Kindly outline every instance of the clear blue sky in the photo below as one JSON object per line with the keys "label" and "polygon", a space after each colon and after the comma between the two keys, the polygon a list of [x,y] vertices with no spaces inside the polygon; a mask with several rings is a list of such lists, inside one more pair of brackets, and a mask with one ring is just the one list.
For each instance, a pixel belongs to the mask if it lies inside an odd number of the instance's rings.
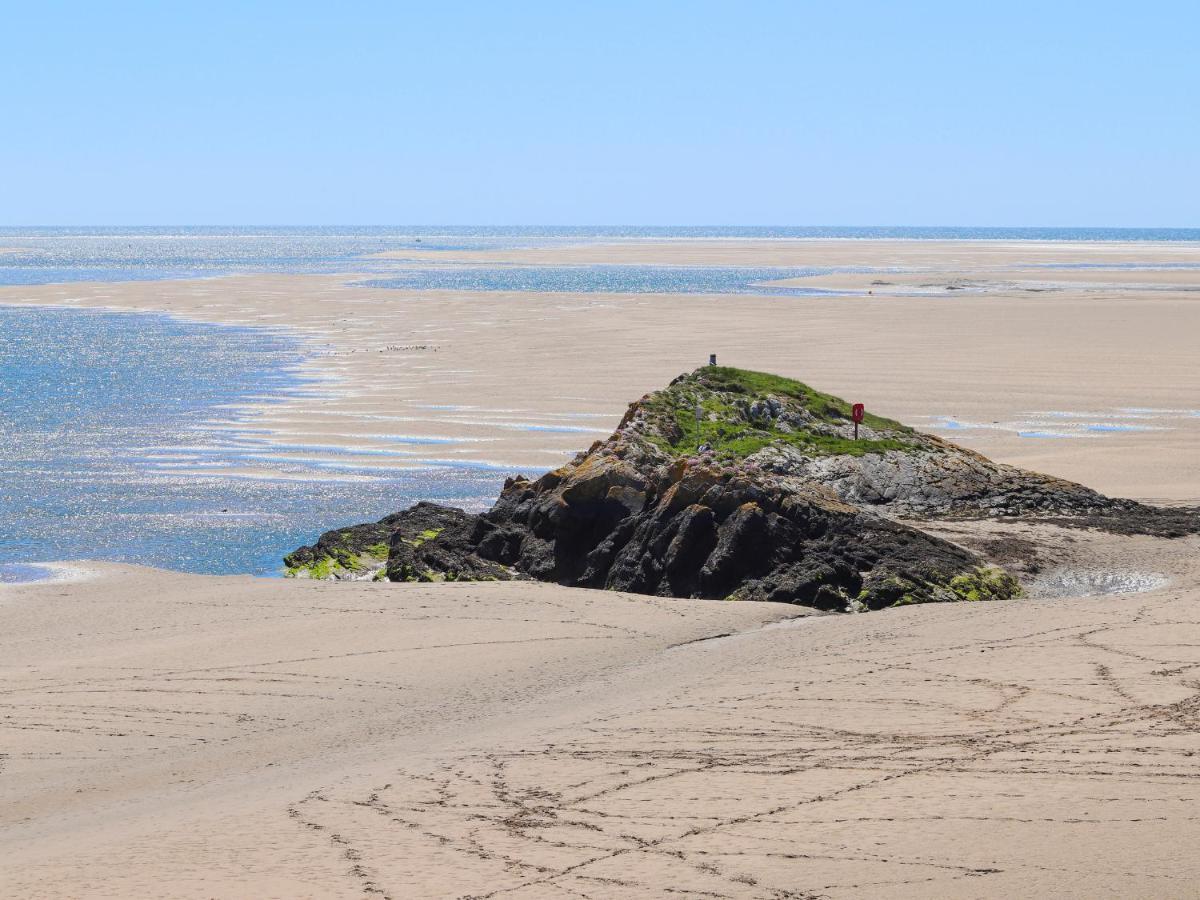
{"label": "clear blue sky", "polygon": [[423,2],[419,3],[5,2],[0,30],[0,224],[685,224],[1200,225],[1200,3],[1192,2],[714,2]]}

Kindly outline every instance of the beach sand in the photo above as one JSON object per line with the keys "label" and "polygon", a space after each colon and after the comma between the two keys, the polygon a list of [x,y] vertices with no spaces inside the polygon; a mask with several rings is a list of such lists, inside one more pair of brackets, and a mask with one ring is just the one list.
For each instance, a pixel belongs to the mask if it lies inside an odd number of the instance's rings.
{"label": "beach sand", "polygon": [[620,240],[517,249],[454,251],[389,251],[378,255],[382,258],[485,263],[552,265],[686,265],[908,268],[921,267],[940,271],[954,268],[1009,267],[1022,264],[1059,265],[1195,264],[1200,261],[1200,244],[1189,242],[1109,242],[949,240],[787,239],[726,238],[722,239]]}
{"label": "beach sand", "polygon": [[1200,875],[1193,804],[1200,801],[1197,668],[1196,540],[1171,544],[1076,535],[1107,565],[1151,567],[1173,583],[1147,594],[905,608],[869,614],[801,617],[788,605],[668,600],[522,584],[400,586],[196,577],[111,565],[95,566],[92,581],[0,588],[5,666],[5,755],[0,787],[1,894],[11,897],[640,897],[680,891],[715,897],[1193,896]]}
{"label": "beach sand", "polygon": [[[0,754],[0,895],[18,897],[639,897],[681,892],[710,897],[1197,896],[1200,716],[1200,540],[1129,538],[1020,526],[947,526],[964,543],[1018,536],[1046,555],[1026,601],[905,608],[854,616],[806,616],[789,606],[665,600],[525,584],[386,585],[199,577],[105,564],[75,563],[88,577],[0,588],[4,746]],[[508,261],[766,264],[902,268],[940,292],[812,297],[643,296],[392,291],[352,286],[349,276],[248,276],[200,281],[2,288],[0,301],[163,310],[203,320],[294,327],[317,351],[308,365],[326,393],[253,410],[255,427],[273,428],[281,443],[369,444],[382,431],[476,439],[437,450],[459,458],[546,467],[612,429],[628,401],[707,359],[794,376],[922,428],[947,415],[974,426],[1073,418],[1104,424],[1134,408],[1152,430],[1037,439],[990,427],[956,429],[949,437],[994,456],[1143,500],[1200,501],[1196,277],[1197,245],[1047,245],[848,242],[649,242],[506,253]],[[1098,260],[1159,268],[1104,270],[1108,281],[1054,276],[1055,290],[1029,292],[1031,266]],[[943,286],[963,277],[985,282],[959,292]],[[1141,593],[1100,594],[1114,586],[1155,588]]]}

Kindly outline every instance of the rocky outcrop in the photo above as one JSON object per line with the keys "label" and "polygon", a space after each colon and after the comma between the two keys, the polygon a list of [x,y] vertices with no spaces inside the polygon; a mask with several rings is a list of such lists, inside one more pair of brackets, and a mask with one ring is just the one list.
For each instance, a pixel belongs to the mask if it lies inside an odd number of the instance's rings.
{"label": "rocky outcrop", "polygon": [[[362,530],[365,542],[388,532],[386,576],[393,581],[530,578],[558,583],[677,597],[777,600],[831,610],[880,607],[915,602],[990,599],[1014,596],[1020,588],[1009,574],[985,564],[976,553],[920,530],[919,519],[963,516],[1051,516],[1060,521],[1123,523],[1134,531],[1167,515],[1132,502],[1112,500],[1079,485],[992,462],[981,455],[869,414],[856,441],[848,403],[773,375],[710,366],[679,378],[630,406],[615,434],[534,482],[518,477],[508,481],[492,509],[477,517],[425,503]],[[1196,530],[1195,512],[1174,510],[1169,528]],[[316,556],[329,535],[357,534],[355,529],[325,535],[313,549]],[[350,543],[344,536],[330,542],[330,547]]]}
{"label": "rocky outcrop", "polygon": [[411,509],[413,516],[404,520],[391,536],[385,576],[392,581],[479,580],[507,580],[516,576],[515,572],[476,553],[474,538],[478,517],[453,508],[421,503]]}
{"label": "rocky outcrop", "polygon": [[298,548],[284,558],[286,577],[311,578],[334,580],[383,580],[393,570],[399,574],[399,561],[405,552],[414,551],[438,536],[447,528],[461,525],[474,517],[458,509],[422,502],[405,511],[390,515],[375,523],[362,524],[324,532],[313,545]]}
{"label": "rocky outcrop", "polygon": [[488,559],[533,578],[564,584],[667,596],[778,601],[839,610],[859,604],[870,609],[905,602],[963,599],[973,590],[1012,595],[1017,585],[1005,574],[990,570],[971,552],[905,525],[864,514],[847,505],[821,497],[799,495],[767,479],[745,477],[702,464],[672,467],[645,481],[628,465],[582,465],[566,476],[554,472],[535,481],[514,480],[508,484],[494,508],[476,520],[468,542],[474,558]]}

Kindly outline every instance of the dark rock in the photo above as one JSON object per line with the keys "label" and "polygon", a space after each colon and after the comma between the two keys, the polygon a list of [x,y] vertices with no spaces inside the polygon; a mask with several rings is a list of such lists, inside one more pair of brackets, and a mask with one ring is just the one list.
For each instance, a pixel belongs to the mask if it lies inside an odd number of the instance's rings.
{"label": "dark rock", "polygon": [[506,580],[514,576],[500,563],[477,554],[477,548],[486,546],[498,556],[503,556],[506,548],[504,533],[477,517],[454,508],[422,503],[410,509],[411,517],[401,512],[401,520],[393,520],[394,530],[391,535],[386,570],[387,579],[393,581],[488,580]]}
{"label": "dark rock", "polygon": [[345,580],[363,580],[372,578],[382,573],[393,552],[393,545],[399,540],[416,544],[429,540],[450,525],[465,522],[474,518],[459,510],[423,502],[403,512],[390,515],[378,522],[355,525],[322,533],[314,545],[299,548],[284,558],[288,576]]}

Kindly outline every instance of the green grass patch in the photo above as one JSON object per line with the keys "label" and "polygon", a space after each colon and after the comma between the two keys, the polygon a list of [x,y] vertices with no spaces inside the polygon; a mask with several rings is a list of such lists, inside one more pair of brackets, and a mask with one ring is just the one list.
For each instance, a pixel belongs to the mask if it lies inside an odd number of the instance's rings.
{"label": "green grass patch", "polygon": [[[772,374],[721,366],[702,367],[694,375],[698,383],[725,392],[744,395],[755,400],[771,395],[799,400],[812,414],[829,423],[842,424],[850,420],[852,404],[838,397],[818,391],[799,381]],[[912,429],[898,422],[866,412],[863,423],[875,430],[888,430],[911,433]]]}
{"label": "green grass patch", "polygon": [[[643,404],[652,428],[646,438],[661,449],[675,455],[693,454],[703,443],[711,446],[718,459],[733,460],[742,459],[772,445],[790,446],[809,456],[842,455],[858,456],[913,448],[912,430],[898,422],[870,414],[865,415],[863,424],[888,437],[856,440],[824,433],[824,426],[844,428],[851,424],[851,404],[839,398],[819,392],[800,382],[771,374],[725,367],[704,367],[665,389],[649,396]],[[769,397],[779,400],[787,414],[806,413],[813,421],[806,427],[777,428],[775,420],[748,418],[746,408]],[[697,406],[702,413],[699,422],[696,417]]]}

